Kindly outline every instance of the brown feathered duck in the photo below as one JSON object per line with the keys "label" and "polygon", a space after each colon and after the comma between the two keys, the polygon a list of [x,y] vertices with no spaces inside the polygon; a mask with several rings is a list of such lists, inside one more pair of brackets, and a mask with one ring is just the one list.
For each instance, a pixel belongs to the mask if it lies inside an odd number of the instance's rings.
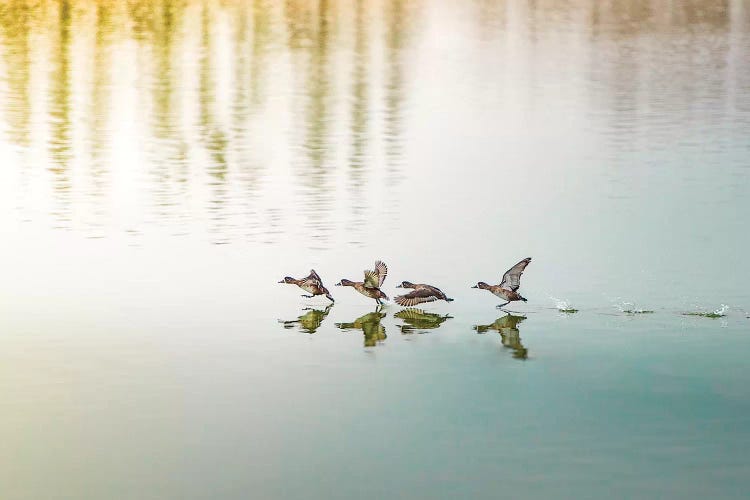
{"label": "brown feathered duck", "polygon": [[522,260],[505,272],[499,285],[490,285],[484,282],[480,282],[471,288],[478,288],[487,290],[498,297],[506,301],[506,302],[497,306],[499,308],[503,307],[509,303],[515,301],[527,301],[527,299],[521,296],[517,291],[520,285],[520,278],[524,270],[531,260],[530,257]]}
{"label": "brown feathered duck", "polygon": [[387,296],[380,289],[387,275],[387,266],[380,260],[376,261],[374,270],[364,270],[364,282],[354,282],[347,279],[343,279],[335,286],[350,286],[356,289],[359,293],[375,300],[380,306],[382,303],[381,299],[389,300]]}
{"label": "brown feathered duck", "polygon": [[329,292],[324,286],[321,279],[315,270],[311,270],[309,275],[302,279],[297,279],[287,276],[278,283],[294,284],[298,286],[302,289],[311,294],[312,295],[302,295],[302,297],[309,298],[319,295],[325,295],[333,303],[334,299]]}
{"label": "brown feathered duck", "polygon": [[413,289],[413,291],[395,298],[395,302],[401,306],[410,307],[420,303],[431,302],[438,300],[453,301],[453,299],[446,296],[439,288],[426,284],[415,284],[408,281],[404,281],[395,288],[404,288]]}

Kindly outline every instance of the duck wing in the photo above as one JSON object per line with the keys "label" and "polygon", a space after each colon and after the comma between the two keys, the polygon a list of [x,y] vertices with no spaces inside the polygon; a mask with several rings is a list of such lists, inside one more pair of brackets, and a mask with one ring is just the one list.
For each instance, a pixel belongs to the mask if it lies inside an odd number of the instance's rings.
{"label": "duck wing", "polygon": [[319,276],[315,271],[314,269],[311,269],[310,274],[306,277],[302,281],[308,284],[313,284],[318,286],[322,286],[322,280]]}
{"label": "duck wing", "polygon": [[508,290],[515,291],[520,287],[520,278],[527,265],[531,262],[531,257],[522,260],[505,272],[500,283],[500,287]]}
{"label": "duck wing", "polygon": [[382,286],[383,283],[387,275],[388,271],[387,266],[382,261],[378,260],[375,264],[375,270],[378,276],[378,287]]}
{"label": "duck wing", "polygon": [[406,307],[411,307],[417,304],[431,302],[438,300],[438,296],[428,289],[418,289],[406,294],[394,298],[395,302],[400,305]]}
{"label": "duck wing", "polygon": [[311,269],[309,276],[305,279],[309,279],[311,278],[315,280],[322,285],[322,280],[319,275],[318,275],[314,269]]}
{"label": "duck wing", "polygon": [[370,270],[364,270],[364,286],[368,288],[378,288],[379,284],[379,280],[376,271]]}
{"label": "duck wing", "polygon": [[388,272],[387,267],[382,261],[376,261],[374,270],[364,270],[364,285],[369,288],[380,288],[386,277]]}
{"label": "duck wing", "polygon": [[446,300],[446,295],[440,289],[436,287],[431,285],[424,284],[420,286],[426,290],[428,290],[439,299]]}

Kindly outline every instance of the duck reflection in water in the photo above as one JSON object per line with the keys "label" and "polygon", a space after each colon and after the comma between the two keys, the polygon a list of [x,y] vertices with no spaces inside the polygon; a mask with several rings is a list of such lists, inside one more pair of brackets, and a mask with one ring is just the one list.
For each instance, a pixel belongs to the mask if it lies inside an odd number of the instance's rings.
{"label": "duck reflection in water", "polygon": [[380,307],[374,311],[364,315],[350,322],[344,323],[336,323],[336,326],[342,330],[350,330],[359,329],[363,331],[364,335],[364,347],[372,347],[385,340],[387,336],[385,332],[385,328],[381,323],[382,318],[386,317],[386,313],[382,312]]}
{"label": "duck reflection in water", "polygon": [[394,317],[403,320],[405,324],[399,326],[403,334],[422,333],[426,330],[439,328],[446,320],[453,317],[449,315],[443,315],[426,312],[420,309],[412,308],[407,308],[395,313]]}
{"label": "duck reflection in water", "polygon": [[527,359],[528,355],[528,349],[524,347],[521,341],[518,324],[527,318],[524,316],[517,316],[508,314],[497,319],[493,323],[486,325],[475,325],[474,328],[478,334],[484,334],[490,329],[498,331],[500,333],[503,346],[513,350],[513,357],[517,359]]}
{"label": "duck reflection in water", "polygon": [[300,331],[311,334],[315,333],[334,305],[330,304],[323,310],[308,308],[303,309],[306,313],[300,316],[295,320],[279,320],[285,329],[291,329],[298,325]]}

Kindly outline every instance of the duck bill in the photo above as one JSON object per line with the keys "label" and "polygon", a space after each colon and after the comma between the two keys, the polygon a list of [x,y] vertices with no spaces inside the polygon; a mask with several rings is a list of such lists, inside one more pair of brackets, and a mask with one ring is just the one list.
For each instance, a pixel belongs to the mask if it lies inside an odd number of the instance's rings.
{"label": "duck bill", "polygon": [[478,285],[475,285],[470,288],[479,288]]}
{"label": "duck bill", "polygon": [[403,288],[403,286],[402,285],[398,285],[394,288]]}

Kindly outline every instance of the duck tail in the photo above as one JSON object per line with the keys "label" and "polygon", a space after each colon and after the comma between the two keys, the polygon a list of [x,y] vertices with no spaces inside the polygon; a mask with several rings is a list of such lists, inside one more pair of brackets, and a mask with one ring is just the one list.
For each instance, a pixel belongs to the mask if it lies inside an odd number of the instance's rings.
{"label": "duck tail", "polygon": [[527,302],[527,299],[523,297],[520,297],[520,298],[522,301]]}

